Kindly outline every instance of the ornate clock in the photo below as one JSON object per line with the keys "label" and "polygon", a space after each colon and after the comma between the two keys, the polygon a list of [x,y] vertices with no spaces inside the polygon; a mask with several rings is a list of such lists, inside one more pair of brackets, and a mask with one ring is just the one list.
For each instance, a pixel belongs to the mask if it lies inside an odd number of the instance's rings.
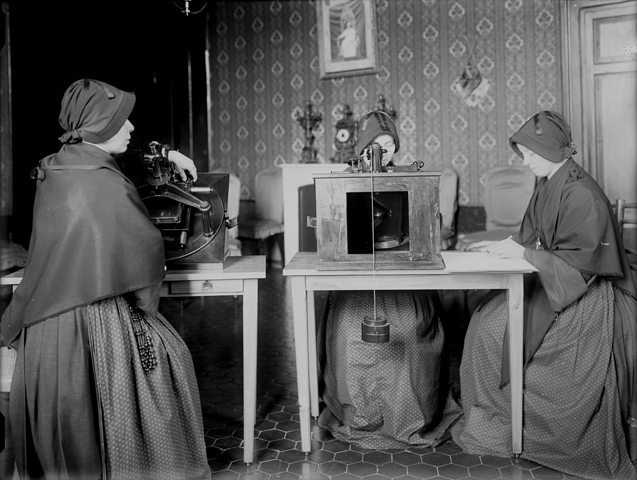
{"label": "ornate clock", "polygon": [[353,112],[350,109],[348,105],[345,105],[343,109],[343,117],[335,124],[335,131],[334,144],[336,149],[335,154],[330,160],[334,163],[346,163],[349,158],[356,156],[355,147],[356,141],[355,137],[356,127],[356,122],[350,118]]}

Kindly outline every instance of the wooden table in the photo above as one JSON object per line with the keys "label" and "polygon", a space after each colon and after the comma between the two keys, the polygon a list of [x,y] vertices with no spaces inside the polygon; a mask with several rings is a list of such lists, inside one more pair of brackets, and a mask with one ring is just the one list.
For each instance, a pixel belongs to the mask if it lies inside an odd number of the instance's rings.
{"label": "wooden table", "polygon": [[[244,413],[244,461],[248,464],[252,463],[254,454],[254,428],[256,421],[257,375],[258,280],[266,277],[266,265],[265,256],[233,256],[226,259],[223,270],[168,270],[159,294],[163,297],[181,297],[239,295],[244,296],[243,307]],[[0,285],[12,285],[15,289],[22,279],[23,269],[0,279]]]}
{"label": "wooden table", "polygon": [[283,275],[292,277],[292,288],[295,346],[302,451],[311,452],[310,429],[310,413],[316,418],[319,413],[314,298],[313,291],[340,290],[455,290],[478,289],[504,289],[508,291],[511,382],[512,449],[515,454],[522,453],[523,366],[523,274],[537,270],[525,260],[497,259],[486,258],[486,253],[444,251],[442,255],[446,268],[442,270],[318,271],[314,268],[317,257],[316,253],[298,252],[283,270]]}

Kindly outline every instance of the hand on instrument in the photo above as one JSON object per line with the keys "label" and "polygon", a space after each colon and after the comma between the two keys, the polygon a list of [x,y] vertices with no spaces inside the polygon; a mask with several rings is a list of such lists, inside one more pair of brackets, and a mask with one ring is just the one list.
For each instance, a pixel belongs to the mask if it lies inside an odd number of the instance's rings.
{"label": "hand on instrument", "polygon": [[170,162],[174,164],[175,168],[183,181],[187,181],[188,178],[186,172],[190,173],[195,183],[197,180],[197,170],[194,163],[192,159],[175,150],[170,150],[168,153],[168,158]]}
{"label": "hand on instrument", "polygon": [[518,259],[522,259],[524,254],[525,247],[519,244],[510,237],[485,248],[487,252],[487,257],[495,258]]}

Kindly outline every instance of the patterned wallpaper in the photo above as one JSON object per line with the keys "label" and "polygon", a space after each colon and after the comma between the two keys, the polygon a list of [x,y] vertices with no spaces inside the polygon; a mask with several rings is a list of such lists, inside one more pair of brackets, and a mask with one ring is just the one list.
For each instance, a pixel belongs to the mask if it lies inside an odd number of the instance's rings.
{"label": "patterned wallpaper", "polygon": [[[450,167],[458,172],[460,180],[459,203],[463,205],[482,205],[484,174],[489,168],[520,162],[508,146],[508,138],[531,115],[542,109],[561,110],[561,80],[559,2],[552,0],[376,0],[377,40],[379,62],[377,74],[324,80],[319,79],[318,27],[315,0],[263,1],[215,2],[211,7],[208,42],[211,89],[210,143],[211,147],[210,168],[226,167],[236,171],[242,180],[242,199],[253,198],[253,181],[257,171],[284,163],[299,163],[304,142],[303,129],[295,118],[308,99],[324,117],[314,132],[319,162],[327,162],[334,153],[334,125],[341,117],[341,108],[348,103],[356,119],[375,106],[381,93],[396,111],[401,147],[397,157],[402,164],[422,159],[430,171]],[[473,59],[492,86],[478,106],[470,108],[449,88],[466,64],[473,45]]]}

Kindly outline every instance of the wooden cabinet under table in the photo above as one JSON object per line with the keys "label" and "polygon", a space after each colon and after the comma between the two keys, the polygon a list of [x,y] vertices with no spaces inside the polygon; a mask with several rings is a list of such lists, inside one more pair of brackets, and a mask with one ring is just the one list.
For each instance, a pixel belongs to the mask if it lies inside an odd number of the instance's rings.
{"label": "wooden cabinet under table", "polygon": [[508,291],[509,313],[509,339],[510,345],[512,428],[512,451],[516,454],[522,453],[523,362],[523,275],[537,270],[525,260],[499,259],[487,258],[485,253],[442,251],[445,268],[441,270],[337,270],[331,271],[315,269],[317,253],[298,252],[283,270],[283,275],[292,277],[292,289],[295,345],[302,451],[311,451],[310,430],[310,412],[315,418],[319,414],[314,298],[314,291],[339,290],[454,290],[477,289],[504,289]]}
{"label": "wooden cabinet under table", "polygon": [[[258,280],[266,277],[266,267],[265,256],[231,256],[226,259],[223,270],[168,270],[160,291],[161,297],[179,297],[237,295],[243,295],[243,336],[244,386],[244,461],[248,464],[252,463],[254,455],[254,427],[256,422],[257,374]],[[0,279],[0,285],[12,285],[14,290],[22,279],[24,270],[20,270]]]}

